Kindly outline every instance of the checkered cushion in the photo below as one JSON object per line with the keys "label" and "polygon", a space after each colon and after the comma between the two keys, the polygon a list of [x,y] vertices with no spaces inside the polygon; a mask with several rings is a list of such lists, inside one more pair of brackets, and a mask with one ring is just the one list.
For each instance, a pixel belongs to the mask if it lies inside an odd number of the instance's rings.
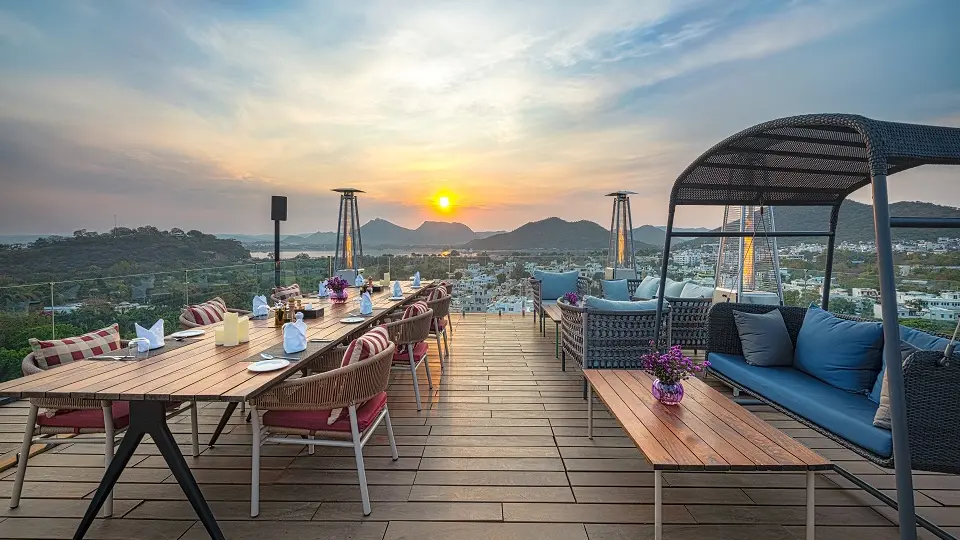
{"label": "checkered cushion", "polygon": [[425,301],[419,300],[407,306],[403,313],[402,319],[411,318],[426,313],[429,309],[429,307]]}
{"label": "checkered cushion", "polygon": [[222,321],[226,310],[223,300],[218,297],[204,303],[183,307],[182,314],[186,321],[199,325],[207,325]]}
{"label": "checkered cushion", "polygon": [[90,357],[109,353],[120,349],[120,335],[117,323],[108,327],[79,336],[55,340],[40,340],[33,338],[29,339],[37,366],[44,370],[64,364]]}
{"label": "checkered cushion", "polygon": [[301,290],[299,284],[294,284],[287,287],[278,287],[273,290],[273,297],[278,301],[283,302],[290,298],[296,298],[302,296]]}
{"label": "checkered cushion", "polygon": [[[387,349],[391,343],[387,329],[381,326],[378,326],[352,341],[348,346],[344,354],[341,367],[345,367],[349,365],[374,356]],[[339,420],[344,413],[344,408],[337,408],[331,410],[328,420],[328,425],[333,425]]]}

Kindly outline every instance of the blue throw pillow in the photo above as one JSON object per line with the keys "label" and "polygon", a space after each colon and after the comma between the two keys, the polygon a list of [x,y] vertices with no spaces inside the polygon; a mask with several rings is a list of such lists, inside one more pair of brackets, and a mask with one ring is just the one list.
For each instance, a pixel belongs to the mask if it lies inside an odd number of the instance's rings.
{"label": "blue throw pillow", "polygon": [[586,310],[609,311],[640,311],[657,310],[657,300],[639,301],[619,301],[604,299],[588,295],[584,299],[584,306]]}
{"label": "blue throw pillow", "polygon": [[630,301],[630,295],[626,279],[622,279],[620,280],[606,280],[602,281],[602,289],[604,299],[622,301]]}
{"label": "blue throw pillow", "polygon": [[882,364],[882,350],[883,336],[881,323],[848,321],[837,317],[811,304],[807,311],[798,335],[794,356],[794,367],[837,388],[855,393],[868,394],[874,386]]}
{"label": "blue throw pillow", "polygon": [[638,286],[633,296],[640,299],[648,299],[653,298],[659,284],[659,278],[651,276],[646,276]]}
{"label": "blue throw pillow", "polygon": [[578,271],[560,272],[551,272],[536,270],[534,272],[534,278],[541,281],[541,298],[545,301],[555,301],[568,292],[577,292],[577,279],[579,275]]}

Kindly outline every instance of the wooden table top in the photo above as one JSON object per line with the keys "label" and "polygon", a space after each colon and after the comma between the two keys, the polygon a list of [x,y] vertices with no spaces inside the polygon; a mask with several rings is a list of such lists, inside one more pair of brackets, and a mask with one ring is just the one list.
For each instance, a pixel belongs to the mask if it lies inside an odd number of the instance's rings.
{"label": "wooden table top", "polygon": [[282,341],[282,331],[271,318],[251,321],[249,342],[232,347],[216,346],[213,328],[222,323],[207,326],[205,334],[195,342],[139,361],[81,360],[53,369],[0,384],[0,395],[21,398],[59,398],[115,400],[214,401],[247,401],[298,371],[301,365],[312,360],[350,336],[379,322],[391,309],[411,301],[427,288],[413,289],[403,281],[404,300],[391,300],[390,286],[373,295],[374,315],[360,324],[344,324],[339,320],[358,310],[357,290],[351,290],[351,298],[344,304],[331,304],[329,300],[303,299],[325,308],[324,317],[305,320],[308,339],[330,340],[307,357],[281,370],[265,373],[254,373],[247,370],[250,357]]}
{"label": "wooden table top", "polygon": [[556,304],[549,304],[543,306],[543,311],[546,316],[554,322],[559,323],[561,320],[561,308]]}
{"label": "wooden table top", "polygon": [[584,370],[583,374],[589,381],[598,397],[603,401],[641,451],[657,470],[698,470],[791,471],[828,470],[834,468],[832,463],[780,431],[698,379],[691,378],[683,382],[685,394],[679,405],[665,406],[653,397],[651,389],[653,378],[641,370]]}

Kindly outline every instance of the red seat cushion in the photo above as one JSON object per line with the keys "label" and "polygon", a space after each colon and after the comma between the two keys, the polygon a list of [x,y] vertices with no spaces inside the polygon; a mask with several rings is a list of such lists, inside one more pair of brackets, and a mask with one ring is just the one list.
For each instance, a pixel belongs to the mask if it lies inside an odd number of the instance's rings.
{"label": "red seat cushion", "polygon": [[[72,428],[77,434],[82,429],[104,429],[104,418],[102,409],[83,409],[79,410],[59,410],[52,417],[45,414],[39,414],[37,418],[37,424],[45,427]],[[129,403],[124,401],[113,402],[112,413],[115,430],[125,428],[129,423]]]}
{"label": "red seat cushion", "polygon": [[[417,361],[427,353],[428,349],[426,342],[419,342],[414,347],[414,360]],[[409,358],[407,352],[407,347],[403,346],[402,348],[398,348],[398,352],[394,354],[393,361],[396,362],[408,362]]]}
{"label": "red seat cushion", "polygon": [[[304,429],[312,431],[326,431],[351,432],[349,413],[343,414],[339,420],[332,424],[327,423],[332,411],[328,410],[294,411],[289,410],[269,410],[262,416],[263,425],[293,429]],[[357,409],[358,426],[361,433],[369,427],[386,405],[387,401],[387,392],[382,392],[369,400]]]}
{"label": "red seat cushion", "polygon": [[446,328],[447,322],[445,318],[439,319],[433,319],[431,323],[431,331],[436,331],[438,327],[442,331]]}

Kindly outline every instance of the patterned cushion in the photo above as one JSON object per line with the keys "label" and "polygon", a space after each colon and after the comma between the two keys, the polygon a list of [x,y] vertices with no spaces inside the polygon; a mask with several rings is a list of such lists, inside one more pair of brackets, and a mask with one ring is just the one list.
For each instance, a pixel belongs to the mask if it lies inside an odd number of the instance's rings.
{"label": "patterned cushion", "polygon": [[208,300],[207,303],[216,305],[219,307],[220,311],[226,313],[227,309],[225,302],[221,297],[215,297],[215,298]]}
{"label": "patterned cushion", "polygon": [[[352,341],[348,346],[344,354],[341,367],[345,367],[349,365],[374,356],[387,349],[391,343],[388,332],[384,327],[378,326]],[[328,420],[328,425],[332,425],[340,419],[344,412],[344,408],[336,408],[331,411]]]}
{"label": "patterned cushion", "polygon": [[33,338],[29,339],[37,366],[43,369],[47,369],[78,360],[115,351],[120,348],[120,337],[118,323],[108,327],[75,337],[66,338],[57,340],[40,340]]}
{"label": "patterned cushion", "polygon": [[210,301],[199,304],[188,306],[182,309],[182,313],[185,320],[198,325],[207,325],[223,321],[223,316],[226,310],[223,300],[218,297]]}
{"label": "patterned cushion", "polygon": [[[339,420],[332,424],[328,424],[328,419],[331,415],[331,411],[325,410],[273,410],[265,412],[261,420],[265,426],[281,427],[291,429],[305,429],[313,432],[320,431],[351,432],[349,414],[344,414]],[[357,404],[357,412],[358,428],[361,433],[367,430],[387,404],[387,392],[382,392],[361,405]]]}
{"label": "patterned cushion", "polygon": [[427,301],[431,301],[438,300],[442,298],[446,295],[446,291],[441,284],[441,286],[436,287],[430,290],[427,296]]}
{"label": "patterned cushion", "polygon": [[290,298],[302,297],[301,290],[299,284],[294,284],[287,287],[278,287],[274,289],[272,295],[278,301],[283,302]]}
{"label": "patterned cushion", "polygon": [[405,319],[411,318],[426,313],[430,309],[426,302],[422,300],[420,300],[411,304],[404,310],[402,318]]}

